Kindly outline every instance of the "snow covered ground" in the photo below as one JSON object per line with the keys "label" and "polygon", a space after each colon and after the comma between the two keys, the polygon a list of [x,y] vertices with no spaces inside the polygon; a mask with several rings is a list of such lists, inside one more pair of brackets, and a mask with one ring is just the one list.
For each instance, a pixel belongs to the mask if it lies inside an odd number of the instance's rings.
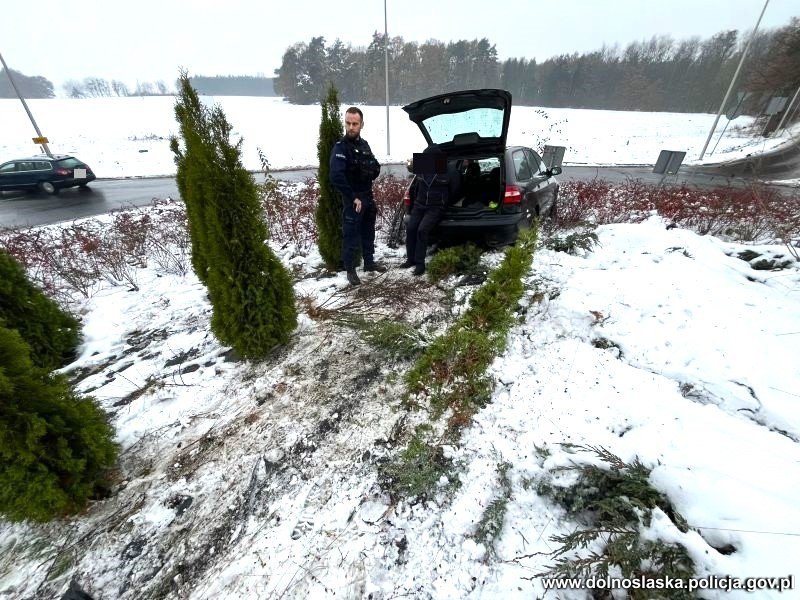
{"label": "snow covered ground", "polygon": [[[174,174],[175,170],[167,139],[176,132],[172,97],[30,100],[29,105],[41,131],[49,138],[51,152],[75,154],[90,164],[100,178]],[[618,164],[654,164],[661,150],[686,151],[685,164],[696,164],[715,117],[710,114],[661,113],[538,108],[518,106],[513,107],[508,142],[540,149],[545,144],[566,146],[565,164],[611,165]],[[277,98],[218,97],[205,99],[220,104],[238,134],[244,138],[243,155],[245,166],[252,170],[260,169],[257,149],[262,148],[273,169],[315,165],[320,106],[292,106]],[[380,106],[366,106],[364,135],[380,161],[403,162],[424,145],[419,131],[399,106],[390,107],[390,156],[386,146],[386,110]],[[751,137],[745,130],[752,121],[750,117],[740,117],[731,123],[715,151],[717,140],[727,122],[723,116],[702,162],[716,162],[770,149],[787,141],[790,132],[776,138]],[[20,103],[16,100],[0,99],[0,161],[41,152],[30,142],[35,133]]]}
{"label": "snow covered ground", "polygon": [[[738,257],[744,249],[786,258],[784,246],[738,244],[672,228],[655,216],[643,223],[600,226],[598,248],[579,257],[538,248],[506,352],[491,366],[496,383],[492,401],[448,453],[456,463],[461,486],[426,503],[392,503],[377,483],[377,465],[402,447],[402,437],[426,416],[403,408],[399,400],[405,363],[388,360],[351,330],[303,315],[290,343],[267,361],[235,363],[209,332],[210,307],[203,287],[191,273],[183,277],[161,273],[152,265],[137,272],[138,291],[104,284],[78,306],[85,335],[79,359],[65,370],[80,375],[79,391],[93,395],[111,415],[121,447],[121,484],[110,499],[93,504],[83,515],[46,525],[0,523],[0,595],[1,599],[58,598],[72,579],[97,600],[153,598],[589,598],[587,590],[546,592],[537,574],[551,564],[552,537],[577,527],[558,506],[536,493],[536,484],[554,468],[576,459],[562,444],[603,446],[628,462],[637,457],[652,470],[651,481],[689,521],[691,531],[682,534],[667,522],[654,521],[647,534],[683,543],[704,576],[793,577],[793,591],[704,591],[703,598],[798,598],[800,542],[800,371],[796,361],[800,327],[800,264],[767,272]],[[173,132],[171,98],[34,102],[32,108],[55,150],[75,152],[105,176],[172,172],[165,141],[146,139]],[[661,147],[699,150],[713,116],[608,113],[608,123],[582,111],[550,111],[570,143],[571,162],[652,163]],[[385,276],[368,276],[357,294],[346,291],[343,276],[321,277],[317,251],[273,248],[296,276],[296,292],[314,305],[347,303],[373,317],[393,312],[380,294],[394,293],[405,317],[425,331],[437,332],[463,307],[447,308],[444,291],[394,268]],[[270,99],[220,98],[229,117],[246,139],[246,162],[260,145],[275,167],[313,164],[319,107],[291,107]],[[494,553],[475,539],[476,525],[498,491],[498,464],[510,462],[511,494]],[[417,149],[419,136],[393,108],[392,150],[400,157]],[[518,142],[531,143],[538,112],[518,107],[511,124]],[[381,153],[381,107],[368,107],[364,134]],[[28,152],[15,134],[0,141],[2,153]],[[379,243],[378,258],[397,265],[403,255]],[[3,132],[9,126],[7,106],[0,101]],[[499,264],[501,253],[489,253],[486,265]],[[57,135],[74,141],[60,147]]]}

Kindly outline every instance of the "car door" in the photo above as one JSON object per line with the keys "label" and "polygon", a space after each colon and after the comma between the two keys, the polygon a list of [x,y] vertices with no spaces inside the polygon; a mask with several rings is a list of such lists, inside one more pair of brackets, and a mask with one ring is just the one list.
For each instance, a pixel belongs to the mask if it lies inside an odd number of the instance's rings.
{"label": "car door", "polygon": [[555,201],[555,197],[557,188],[556,182],[552,177],[548,177],[545,164],[536,152],[529,148],[524,148],[523,150],[528,162],[534,173],[531,182],[531,200],[534,204],[534,206],[538,206],[537,213],[541,215],[548,215]]}
{"label": "car door", "polygon": [[536,155],[526,148],[517,148],[512,153],[512,159],[518,186],[521,190],[523,209],[528,219],[532,218],[543,213],[547,206],[541,203],[546,196],[546,189],[548,185],[547,177],[540,173],[540,165],[536,159]]}
{"label": "car door", "polygon": [[0,190],[15,190],[19,184],[18,180],[19,178],[17,174],[15,161],[13,161],[0,164]]}

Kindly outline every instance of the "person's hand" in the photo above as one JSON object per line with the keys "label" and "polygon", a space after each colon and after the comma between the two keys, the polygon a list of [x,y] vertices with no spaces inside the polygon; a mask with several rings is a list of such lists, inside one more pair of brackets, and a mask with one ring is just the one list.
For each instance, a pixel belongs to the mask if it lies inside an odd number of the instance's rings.
{"label": "person's hand", "polygon": [[362,208],[362,203],[360,199],[359,198],[355,198],[353,202],[353,206],[356,213],[360,213]]}

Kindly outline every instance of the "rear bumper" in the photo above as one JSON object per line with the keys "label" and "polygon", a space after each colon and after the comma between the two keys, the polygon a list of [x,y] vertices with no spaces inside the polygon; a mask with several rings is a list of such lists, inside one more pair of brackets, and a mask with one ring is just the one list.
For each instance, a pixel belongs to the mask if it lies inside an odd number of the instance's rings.
{"label": "rear bumper", "polygon": [[87,178],[81,178],[77,179],[73,178],[68,178],[60,180],[52,181],[53,185],[58,188],[65,188],[88,184],[96,179],[96,176],[93,174],[87,174]]}
{"label": "rear bumper", "polygon": [[516,239],[518,231],[518,224],[524,217],[522,212],[496,215],[485,215],[478,219],[445,218],[438,224],[438,234],[441,238],[456,240],[464,239],[479,240],[490,245],[511,243]]}

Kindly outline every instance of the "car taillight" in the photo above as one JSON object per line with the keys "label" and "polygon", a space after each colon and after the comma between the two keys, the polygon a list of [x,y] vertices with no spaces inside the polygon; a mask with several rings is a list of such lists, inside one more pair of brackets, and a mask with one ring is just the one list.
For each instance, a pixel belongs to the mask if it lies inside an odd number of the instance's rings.
{"label": "car taillight", "polygon": [[406,190],[405,195],[404,193],[403,201],[406,208],[409,208],[411,205],[411,199],[409,190]]}
{"label": "car taillight", "polygon": [[66,176],[70,175],[70,171],[66,169],[62,168],[58,168],[54,170],[55,174],[63,176]]}
{"label": "car taillight", "polygon": [[522,195],[520,189],[516,186],[511,185],[507,185],[505,189],[503,204],[520,204],[522,199]]}

